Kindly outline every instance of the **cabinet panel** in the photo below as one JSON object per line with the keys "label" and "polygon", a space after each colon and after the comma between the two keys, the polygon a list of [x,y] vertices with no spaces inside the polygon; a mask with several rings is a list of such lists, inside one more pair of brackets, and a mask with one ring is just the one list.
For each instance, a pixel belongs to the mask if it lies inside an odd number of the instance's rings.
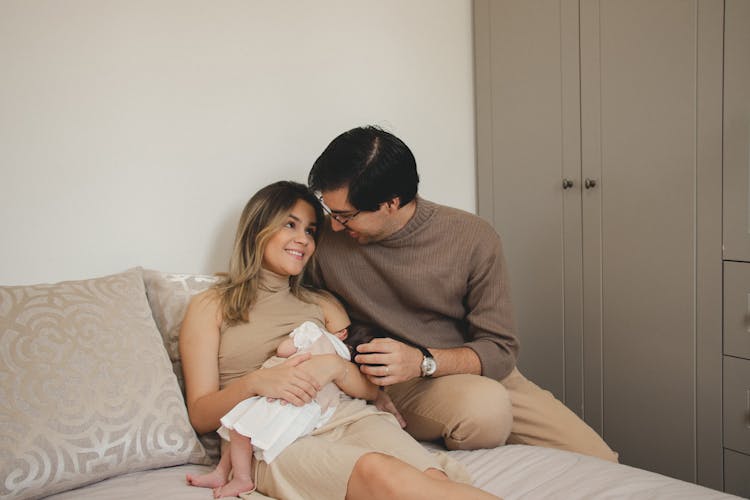
{"label": "cabinet panel", "polygon": [[745,498],[750,498],[750,455],[745,455],[729,450],[725,450],[724,455],[724,466],[725,492]]}
{"label": "cabinet panel", "polygon": [[722,395],[720,390],[722,377],[722,360],[719,354],[722,349],[722,142],[723,98],[723,53],[724,19],[723,0],[700,0],[698,4],[698,56],[697,95],[698,135],[696,189],[697,200],[696,211],[697,242],[696,247],[696,388],[696,435],[697,483],[716,489],[723,489],[722,431],[721,427]]}
{"label": "cabinet panel", "polygon": [[750,360],[724,356],[723,407],[724,425],[724,447],[750,455]]}
{"label": "cabinet panel", "polygon": [[750,261],[750,174],[750,56],[750,3],[746,0],[726,0],[725,60],[724,155],[724,255],[725,259]]}
{"label": "cabinet panel", "polygon": [[[478,1],[474,3],[477,78],[478,157],[487,159],[478,168],[480,190],[490,190],[479,204],[480,214],[490,220],[503,238],[505,254],[511,270],[512,292],[521,344],[520,368],[527,377],[568,403],[574,411],[581,412],[581,389],[580,212],[578,90],[577,2],[553,0],[529,2],[511,1]],[[573,179],[574,187],[565,191],[560,182],[564,176]],[[564,261],[564,254],[570,254],[572,258]],[[492,132],[482,131],[482,124]]]}
{"label": "cabinet panel", "polygon": [[750,359],[750,263],[724,262],[724,354]]}
{"label": "cabinet panel", "polygon": [[[694,481],[695,300],[695,291],[697,103],[697,10],[695,2],[642,0],[625,2],[581,1],[581,32],[590,33],[585,50],[582,37],[582,107],[592,119],[582,122],[583,176],[597,180],[598,196],[583,194],[583,208],[598,224],[584,222],[584,290],[598,289],[599,310],[585,310],[585,336],[601,334],[601,365],[602,403],[602,426],[604,438],[621,454],[622,462]],[[635,436],[648,427],[648,446]],[[586,385],[597,382],[585,373]],[[586,294],[584,305],[591,304]]]}

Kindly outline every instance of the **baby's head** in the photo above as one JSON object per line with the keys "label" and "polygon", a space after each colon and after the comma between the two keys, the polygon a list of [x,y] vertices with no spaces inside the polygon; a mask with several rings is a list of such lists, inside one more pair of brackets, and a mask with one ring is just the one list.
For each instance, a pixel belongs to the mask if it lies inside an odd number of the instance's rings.
{"label": "baby's head", "polygon": [[353,356],[357,354],[357,346],[363,344],[368,343],[376,338],[382,338],[391,336],[387,331],[380,327],[373,324],[361,323],[354,323],[348,327],[348,335],[346,342]]}

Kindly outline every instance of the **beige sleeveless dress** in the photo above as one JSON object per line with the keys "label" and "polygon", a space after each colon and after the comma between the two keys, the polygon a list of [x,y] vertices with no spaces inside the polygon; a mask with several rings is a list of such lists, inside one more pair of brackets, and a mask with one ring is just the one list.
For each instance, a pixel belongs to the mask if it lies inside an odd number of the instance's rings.
{"label": "beige sleeveless dress", "polygon": [[[452,479],[467,480],[466,473],[452,463],[446,463],[447,456],[429,453],[400,427],[395,418],[360,399],[342,400],[332,418],[322,427],[292,443],[270,464],[257,460],[252,463],[258,492],[280,499],[341,499],[345,497],[348,480],[358,459],[367,452],[378,452],[396,457],[421,470],[432,468],[446,470]],[[235,379],[259,368],[265,360],[274,355],[279,343],[295,328],[305,321],[312,321],[324,328],[324,317],[320,307],[300,300],[291,294],[287,278],[263,269],[261,276],[261,285],[256,302],[249,314],[249,322],[222,329],[219,353],[220,384],[222,388]]]}

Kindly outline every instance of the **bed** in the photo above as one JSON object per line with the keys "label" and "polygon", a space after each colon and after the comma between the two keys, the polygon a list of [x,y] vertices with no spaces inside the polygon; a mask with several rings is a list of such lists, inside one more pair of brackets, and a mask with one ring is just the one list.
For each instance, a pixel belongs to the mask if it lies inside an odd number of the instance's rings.
{"label": "bed", "polygon": [[[185,485],[185,474],[209,471],[218,454],[216,436],[196,436],[187,418],[178,348],[179,330],[189,298],[215,281],[211,276],[164,273],[137,268],[112,276],[67,283],[0,288],[0,416],[0,499],[49,498],[57,500],[84,499],[212,499],[211,490]],[[448,452],[466,467],[476,486],[506,499],[567,499],[592,498],[727,499],[736,497],[664,476],[570,452],[520,445],[509,445],[493,449]],[[265,498],[256,493],[247,496],[250,500]],[[436,444],[423,444],[427,449],[436,450]]]}
{"label": "bed", "polygon": [[[569,452],[522,445],[508,445],[495,449],[470,451],[454,451],[448,453],[465,465],[472,476],[475,485],[507,500],[522,499],[672,499],[676,500],[705,499],[729,499],[738,497],[639,469]],[[50,500],[82,500],[107,498],[111,500],[150,499],[170,499],[203,500],[212,498],[210,490],[187,486],[184,480],[185,474],[209,470],[207,466],[185,465],[124,475],[103,482],[50,497]],[[255,494],[244,497],[249,500],[265,498]],[[434,449],[434,444],[425,446]]]}

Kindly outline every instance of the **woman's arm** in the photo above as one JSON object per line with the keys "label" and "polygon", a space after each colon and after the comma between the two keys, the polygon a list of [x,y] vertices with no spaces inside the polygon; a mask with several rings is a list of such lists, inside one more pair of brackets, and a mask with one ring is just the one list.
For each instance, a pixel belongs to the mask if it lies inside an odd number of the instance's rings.
{"label": "woman's arm", "polygon": [[406,427],[407,423],[385,391],[381,390],[377,385],[371,382],[367,376],[360,372],[356,364],[347,361],[341,358],[338,358],[347,365],[345,375],[339,380],[335,380],[341,390],[350,396],[364,399],[371,402],[381,411],[390,413],[395,417],[402,428]]}
{"label": "woman's arm", "polygon": [[[378,397],[378,388],[364,376],[354,364],[338,356],[334,355],[339,366],[336,372],[333,381],[342,391],[352,397],[373,401]],[[343,305],[330,293],[323,291],[318,291],[318,303],[324,315],[325,325],[329,332],[334,333],[343,330],[350,324],[350,320]],[[341,340],[345,340],[345,336]]]}
{"label": "woman's arm", "polygon": [[256,370],[239,378],[220,390],[218,360],[221,318],[220,298],[215,290],[209,290],[194,297],[189,304],[179,337],[179,344],[186,389],[187,407],[191,423],[198,433],[204,433],[217,429],[220,424],[219,419],[240,401],[258,395],[280,398],[296,405],[308,403],[315,397],[320,387],[315,378],[296,366],[309,359],[309,355],[295,357],[274,368]]}
{"label": "woman's arm", "polygon": [[365,376],[360,372],[357,366],[353,363],[340,358],[346,365],[344,375],[338,379],[333,380],[343,392],[352,397],[364,399],[368,401],[374,401],[378,398],[379,390],[378,386],[374,384]]}
{"label": "woman's arm", "polygon": [[[407,423],[385,391],[381,390],[362,373],[356,365],[339,357],[340,361],[346,363],[344,374],[338,376],[337,386],[344,392],[350,396],[364,399],[372,402],[381,411],[391,413],[397,420],[402,428],[406,427]],[[319,290],[318,303],[324,313],[326,328],[337,336],[342,341],[346,339],[347,335],[346,327],[351,323],[347,313],[342,304],[330,293]]]}
{"label": "woman's arm", "polygon": [[347,328],[351,322],[345,309],[341,303],[331,294],[322,290],[317,290],[317,302],[323,313],[325,326],[328,331],[333,334]]}
{"label": "woman's arm", "polygon": [[357,368],[354,364],[346,360],[337,354],[320,354],[313,356],[310,360],[303,363],[301,367],[314,375],[318,382],[321,386],[331,382],[336,384],[343,392],[352,397],[359,398],[371,401],[377,398],[378,387],[370,382]]}

